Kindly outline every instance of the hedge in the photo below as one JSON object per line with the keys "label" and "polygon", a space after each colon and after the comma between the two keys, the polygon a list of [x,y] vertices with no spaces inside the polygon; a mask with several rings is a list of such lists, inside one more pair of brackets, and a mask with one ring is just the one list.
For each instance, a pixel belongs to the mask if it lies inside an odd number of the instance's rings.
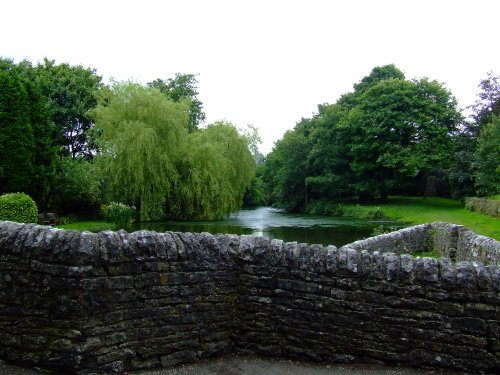
{"label": "hedge", "polygon": [[38,209],[36,204],[30,196],[24,193],[8,193],[6,194],[0,195],[0,221],[13,221],[23,223],[36,223],[38,218]]}

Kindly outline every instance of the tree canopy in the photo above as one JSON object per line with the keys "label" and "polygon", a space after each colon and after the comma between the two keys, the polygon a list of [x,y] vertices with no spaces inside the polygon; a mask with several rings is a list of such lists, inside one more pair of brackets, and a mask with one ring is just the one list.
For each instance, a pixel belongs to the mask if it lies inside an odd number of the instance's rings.
{"label": "tree canopy", "polygon": [[205,118],[205,114],[203,111],[203,104],[198,98],[198,82],[194,74],[186,74],[176,73],[175,77],[166,79],[157,79],[148,83],[147,86],[152,88],[156,88],[170,99],[175,102],[179,103],[187,100],[188,106],[189,119],[186,128],[191,132],[198,128],[200,124],[204,122]]}
{"label": "tree canopy", "polygon": [[91,159],[96,152],[95,143],[88,132],[94,126],[89,112],[97,105],[100,90],[103,86],[101,77],[97,75],[95,69],[83,67],[79,65],[73,66],[66,63],[58,64],[45,58],[36,68],[35,79],[40,88],[41,92],[47,99],[48,107],[51,118],[56,127],[57,142],[65,155],[70,155],[73,159],[80,155]]}
{"label": "tree canopy", "polygon": [[469,107],[472,109],[472,122],[468,124],[468,129],[473,137],[478,137],[482,127],[487,124],[491,123],[494,115],[500,116],[500,76],[494,76],[491,70],[484,79],[480,81],[478,94],[475,103]]}
{"label": "tree canopy", "polygon": [[95,110],[96,128],[100,131],[99,144],[102,153],[101,160],[107,179],[111,200],[120,201],[138,205],[140,209],[141,220],[147,221],[161,219],[164,215],[165,204],[174,186],[179,178],[176,167],[185,138],[187,118],[184,104],[171,101],[157,90],[148,89],[136,83],[128,82],[123,84],[115,83],[112,88],[112,95],[106,106],[101,105]]}
{"label": "tree canopy", "polygon": [[17,192],[25,192],[31,195],[42,208],[50,204],[52,187],[56,169],[56,149],[53,137],[54,129],[46,109],[46,102],[33,78],[34,70],[30,63],[26,61],[16,64],[7,59],[0,59],[0,193]]}
{"label": "tree canopy", "polygon": [[[451,193],[453,197],[473,196],[477,194],[484,195],[486,191],[483,187],[482,183],[475,180],[481,175],[485,178],[484,173],[488,173],[487,169],[483,169],[480,173],[478,169],[484,166],[483,160],[477,159],[486,157],[483,152],[478,152],[478,148],[484,146],[485,138],[483,137],[481,146],[479,144],[480,135],[484,127],[493,122],[494,116],[500,116],[500,76],[495,76],[492,72],[488,72],[485,78],[481,80],[478,86],[479,90],[476,101],[468,109],[472,111],[469,118],[462,122],[459,129],[453,136],[454,161],[447,171],[447,176],[451,189]],[[494,179],[494,169],[489,171]]]}
{"label": "tree canopy", "polygon": [[478,139],[478,146],[475,152],[475,185],[478,195],[483,196],[491,196],[500,194],[500,117],[493,115],[491,122],[485,125],[482,129]]}
{"label": "tree canopy", "polygon": [[253,162],[246,141],[231,124],[221,122],[210,125],[205,129],[188,134],[186,125],[189,121],[186,102],[173,102],[157,89],[144,87],[135,83],[128,82],[123,84],[117,83],[112,87],[112,93],[108,103],[95,109],[96,127],[100,134],[99,143],[102,153],[99,161],[103,166],[108,186],[110,199],[138,206],[142,221],[161,219],[165,217],[185,220],[218,218],[240,209],[244,192],[253,174]]}
{"label": "tree canopy", "polygon": [[439,179],[444,193],[459,197],[466,195],[495,195],[499,193],[498,134],[500,111],[500,77],[489,72],[480,83],[477,101],[470,106],[471,116],[464,120],[451,93],[439,82],[425,78],[408,80],[394,64],[376,67],[333,104],[319,104],[317,113],[310,118],[303,118],[275,144],[272,152],[266,158],[257,150],[260,139],[257,128],[251,125],[239,130],[229,122],[222,121],[200,127],[205,119],[202,102],[198,99],[197,75],[177,73],[173,78],[155,80],[145,85],[128,82],[104,86],[94,69],[46,60],[36,65],[0,58],[0,193],[25,192],[34,198],[40,208],[79,213],[95,210],[103,203],[117,201],[137,206],[142,220],[155,220],[164,218],[190,220],[220,218],[239,209],[243,200],[248,205],[262,204],[264,191],[268,203],[293,211],[302,211],[307,205],[325,200],[386,198],[388,194],[420,194],[427,189],[426,181]]}
{"label": "tree canopy", "polygon": [[437,82],[426,79],[406,80],[402,72],[393,65],[374,68],[370,75],[354,85],[354,91],[343,95],[334,105],[323,104],[318,107],[318,112],[312,119],[302,119],[292,131],[286,133],[282,140],[278,141],[267,159],[265,176],[271,201],[276,205],[291,210],[300,210],[312,199],[334,199],[356,196],[362,199],[378,196],[385,200],[388,194],[409,184],[418,174],[446,169],[452,161],[452,134],[456,129],[460,119],[456,101],[449,91]]}
{"label": "tree canopy", "polygon": [[248,149],[247,142],[244,136],[240,135],[232,124],[225,122],[217,122],[210,125],[204,130],[190,134],[188,138],[189,146],[188,151],[184,152],[179,163],[179,182],[173,197],[168,203],[167,216],[188,220],[199,219],[210,220],[219,219],[241,208],[244,193],[254,173],[254,166],[252,157]]}

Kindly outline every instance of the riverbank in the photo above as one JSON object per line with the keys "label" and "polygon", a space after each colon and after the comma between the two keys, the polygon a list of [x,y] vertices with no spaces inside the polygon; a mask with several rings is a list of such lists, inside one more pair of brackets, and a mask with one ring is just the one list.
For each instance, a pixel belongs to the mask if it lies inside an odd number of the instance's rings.
{"label": "riverbank", "polygon": [[[398,225],[398,222],[413,225],[441,221],[462,225],[481,235],[500,240],[500,219],[491,217],[477,212],[472,212],[465,209],[460,201],[442,198],[404,197],[390,197],[388,202],[384,204],[358,205],[354,203],[331,204],[339,212],[323,212],[323,215],[311,215],[289,214],[268,208],[262,207],[250,210],[242,210],[239,214],[219,222],[196,222],[144,223],[146,229],[161,231],[169,230],[199,232],[265,235],[271,238],[277,238],[289,241],[342,245],[377,233],[376,230],[381,226],[384,231],[398,229],[406,225]],[[64,229],[86,230],[96,232],[115,229],[114,224],[103,221],[83,221],[57,226]],[[386,217],[386,221],[376,221]]]}
{"label": "riverbank", "polygon": [[[500,240],[500,220],[481,213],[468,211],[463,207],[460,201],[449,199],[433,197],[426,198],[420,197],[390,197],[388,202],[383,204],[360,206],[372,208],[375,206],[381,210],[386,218],[401,221],[413,225],[441,221],[462,225],[472,230],[481,235]],[[346,205],[347,207],[356,205]]]}
{"label": "riverbank", "polygon": [[[168,222],[134,223],[132,227],[127,229],[129,232],[142,229],[160,232],[170,231],[177,232],[191,232],[195,233],[206,232],[213,234],[223,233],[228,234],[262,236],[273,239],[280,239],[286,242],[316,243],[315,244],[342,246],[349,243],[372,236],[375,229],[382,225],[396,229],[406,226],[394,221],[376,219],[341,217],[288,213],[269,207],[258,207],[251,209],[243,209],[237,213],[229,216],[223,220],[212,222]],[[65,229],[89,230],[95,232],[108,229],[114,229],[111,223],[95,221],[76,222],[58,227]]]}

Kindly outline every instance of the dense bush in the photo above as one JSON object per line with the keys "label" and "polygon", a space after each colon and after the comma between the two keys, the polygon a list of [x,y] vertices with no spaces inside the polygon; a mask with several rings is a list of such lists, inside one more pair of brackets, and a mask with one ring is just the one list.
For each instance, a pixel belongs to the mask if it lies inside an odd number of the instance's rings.
{"label": "dense bush", "polygon": [[316,200],[309,203],[306,208],[306,212],[310,214],[320,215],[339,216],[360,219],[380,219],[385,218],[384,212],[378,207],[372,207],[356,205],[357,206],[346,205],[326,200]]}
{"label": "dense bush", "polygon": [[344,210],[342,206],[338,203],[331,201],[320,199],[322,200],[316,200],[309,203],[306,207],[306,212],[310,214],[319,215],[340,216],[344,216]]}
{"label": "dense bush", "polygon": [[256,176],[251,179],[249,186],[248,186],[243,198],[243,206],[248,207],[253,207],[262,206],[266,205],[265,195],[264,191],[264,187],[262,179]]}
{"label": "dense bush", "polygon": [[24,193],[8,193],[0,196],[0,220],[5,220],[26,223],[36,223],[38,216],[38,209],[36,204],[30,196]]}
{"label": "dense bush", "polygon": [[360,219],[381,219],[385,218],[384,212],[378,207],[374,207],[355,205],[357,206],[346,206],[344,209],[344,215],[342,216]]}
{"label": "dense bush", "polygon": [[500,194],[500,116],[493,116],[492,122],[485,125],[481,131],[475,153],[475,160],[474,164],[475,170],[475,180],[476,194],[481,197],[490,196]]}
{"label": "dense bush", "polygon": [[105,219],[115,224],[116,226],[121,228],[129,226],[135,221],[136,211],[135,207],[126,205],[122,203],[112,202],[107,205],[102,205],[101,210]]}
{"label": "dense bush", "polygon": [[94,162],[79,158],[63,157],[58,164],[58,175],[56,180],[57,184],[55,188],[55,197],[53,203],[54,208],[60,213],[66,216],[69,214],[76,214],[81,217],[91,217],[98,212],[101,204],[103,195],[102,191],[104,178],[100,172],[99,166]]}

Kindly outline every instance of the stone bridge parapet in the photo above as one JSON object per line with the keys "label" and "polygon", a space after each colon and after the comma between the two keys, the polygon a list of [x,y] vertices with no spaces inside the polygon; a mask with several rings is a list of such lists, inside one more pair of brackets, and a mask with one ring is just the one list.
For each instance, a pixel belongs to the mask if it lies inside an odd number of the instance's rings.
{"label": "stone bridge parapet", "polygon": [[[453,224],[435,223],[417,226],[353,243],[342,247],[289,243],[262,237],[140,231],[129,234],[125,231],[93,233],[58,229],[37,225],[0,222],[0,358],[68,373],[118,372],[171,366],[183,362],[191,362],[214,354],[232,352],[328,362],[377,361],[415,366],[448,368],[473,372],[499,373],[500,369],[500,269],[499,265],[500,243]],[[439,259],[410,255],[436,248],[444,257]]]}

